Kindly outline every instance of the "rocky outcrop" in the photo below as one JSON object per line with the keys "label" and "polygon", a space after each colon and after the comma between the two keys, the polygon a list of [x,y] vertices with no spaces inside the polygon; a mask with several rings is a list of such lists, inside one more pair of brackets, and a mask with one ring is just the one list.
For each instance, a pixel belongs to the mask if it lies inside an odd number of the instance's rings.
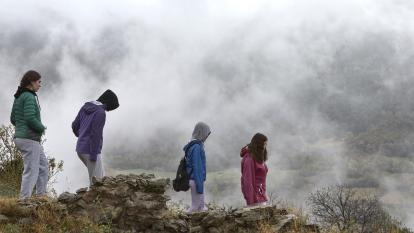
{"label": "rocky outcrop", "polygon": [[66,205],[70,215],[87,216],[95,222],[105,224],[109,224],[121,230],[129,230],[133,232],[165,232],[170,224],[170,219],[174,223],[173,232],[185,232],[188,227],[184,220],[180,221],[173,219],[166,205],[166,201],[170,199],[164,193],[169,185],[170,179],[155,179],[154,175],[140,174],[142,175],[119,175],[116,177],[105,177],[101,180],[95,180],[89,190],[85,188],[78,190],[76,194],[64,193],[58,197],[58,201]]}
{"label": "rocky outcrop", "polygon": [[[220,232],[245,233],[250,232],[285,232],[290,230],[294,227],[297,217],[292,214],[288,214],[286,210],[280,210],[273,206],[267,206],[265,207],[258,207],[247,209],[236,209],[230,212],[220,211],[211,211],[196,213],[189,216],[190,227],[188,232],[209,232],[213,233]],[[309,232],[316,232],[314,231],[306,231]]]}
{"label": "rocky outcrop", "polygon": [[45,197],[39,197],[22,200],[11,199],[0,202],[0,230],[8,224],[15,224],[17,231],[26,230],[23,232],[36,232],[40,229],[48,228],[60,231],[62,226],[70,232],[78,232],[85,227],[89,227],[88,232],[100,232],[97,228],[93,228],[92,224],[99,228],[103,224],[106,230],[111,228],[111,232],[172,232],[208,232],[212,233],[227,232],[241,233],[254,232],[318,232],[317,227],[304,224],[296,216],[272,206],[258,207],[246,209],[226,209],[210,207],[208,211],[191,214],[186,214],[176,209],[168,209],[166,203],[170,198],[164,194],[169,187],[170,179],[157,179],[152,175],[140,174],[142,175],[119,175],[115,177],[105,177],[101,180],[94,180],[92,187],[79,189],[76,193],[64,193],[59,196],[58,200]]}
{"label": "rocky outcrop", "polygon": [[[79,216],[86,216],[98,223],[111,225],[115,231],[124,232],[242,232],[282,232],[291,229],[295,224],[297,217],[288,213],[284,210],[280,210],[273,206],[261,207],[249,209],[213,210],[189,215],[168,209],[166,203],[170,198],[164,194],[170,183],[170,179],[157,179],[152,175],[140,174],[142,175],[119,175],[115,177],[105,177],[101,180],[94,180],[94,184],[88,189],[84,188],[79,190],[75,194],[65,193],[59,196],[58,201],[65,205],[69,214]],[[307,232],[317,232],[316,228],[308,227]]]}

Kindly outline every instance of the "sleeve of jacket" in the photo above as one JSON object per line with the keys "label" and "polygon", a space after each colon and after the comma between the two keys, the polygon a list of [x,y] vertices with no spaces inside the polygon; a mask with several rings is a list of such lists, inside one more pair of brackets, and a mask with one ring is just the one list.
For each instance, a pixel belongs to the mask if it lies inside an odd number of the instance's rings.
{"label": "sleeve of jacket", "polygon": [[80,110],[77,115],[75,119],[72,123],[72,130],[75,136],[78,137],[79,137],[80,120],[80,111],[82,110]]}
{"label": "sleeve of jacket", "polygon": [[15,104],[14,102],[12,109],[10,117],[10,120],[11,124],[15,126],[16,125],[15,118]]}
{"label": "sleeve of jacket", "polygon": [[100,111],[102,112],[97,112],[91,124],[90,146],[90,159],[91,161],[95,161],[97,160],[97,156],[100,152],[101,148],[102,147],[101,142],[103,135],[103,129],[105,124],[106,116],[105,111]]}
{"label": "sleeve of jacket", "polygon": [[193,175],[194,181],[196,185],[196,189],[197,193],[202,194],[203,194],[204,182],[203,171],[203,167],[201,155],[201,147],[199,144],[195,144],[192,153],[192,161]]}
{"label": "sleeve of jacket", "polygon": [[253,160],[248,157],[242,160],[242,169],[241,186],[243,195],[248,205],[255,203],[254,179],[254,167]]}
{"label": "sleeve of jacket", "polygon": [[27,97],[25,100],[23,111],[24,113],[24,118],[30,128],[39,133],[43,133],[45,129],[45,127],[36,117],[36,111],[37,103],[34,96],[30,96],[32,97]]}

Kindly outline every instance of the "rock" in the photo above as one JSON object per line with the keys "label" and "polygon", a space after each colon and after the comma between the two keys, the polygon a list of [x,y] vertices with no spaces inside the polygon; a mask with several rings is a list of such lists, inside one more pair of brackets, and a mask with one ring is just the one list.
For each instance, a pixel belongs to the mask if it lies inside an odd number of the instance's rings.
{"label": "rock", "polygon": [[9,222],[9,218],[4,215],[1,215],[0,213],[0,224],[3,224]]}
{"label": "rock", "polygon": [[275,210],[274,215],[288,215],[288,213],[286,209],[278,209],[274,208]]}
{"label": "rock", "polygon": [[319,226],[315,224],[308,224],[304,226],[303,227],[306,232],[320,233]]}
{"label": "rock", "polygon": [[83,193],[89,190],[88,189],[86,186],[85,188],[81,188],[76,191],[77,194]]}
{"label": "rock", "polygon": [[188,224],[185,220],[179,219],[169,219],[168,222],[165,223],[165,232],[189,232],[190,230]]}
{"label": "rock", "polygon": [[93,190],[88,192],[83,195],[77,195],[78,199],[83,199],[86,203],[90,203],[94,202],[97,196],[97,195],[96,191]]}
{"label": "rock", "polygon": [[202,219],[202,225],[206,227],[209,226],[219,226],[224,223],[226,217],[224,213],[220,213],[210,212],[212,213],[208,213],[208,215]]}
{"label": "rock", "polygon": [[111,220],[115,220],[119,218],[121,215],[123,211],[123,208],[119,206],[120,207],[117,207],[111,211]]}
{"label": "rock", "polygon": [[136,206],[134,202],[130,200],[127,200],[125,203],[125,207],[128,208],[132,208]]}
{"label": "rock", "polygon": [[291,227],[296,219],[297,219],[296,215],[290,214],[286,215],[285,214],[284,218],[279,221],[273,228],[276,232],[283,231],[283,230],[287,230],[287,228]]}
{"label": "rock", "polygon": [[74,200],[76,195],[72,193],[66,192],[62,193],[60,196],[59,194],[58,201],[61,202],[65,203],[70,202]]}
{"label": "rock", "polygon": [[92,178],[92,182],[93,186],[99,186],[103,185],[103,181],[105,181],[103,179],[99,179],[94,176]]}
{"label": "rock", "polygon": [[189,231],[191,233],[202,232],[203,230],[201,226],[194,226],[196,227],[191,227]]}
{"label": "rock", "polygon": [[[130,189],[127,184],[120,186],[116,188],[115,192],[119,194],[116,194],[122,197],[126,197],[130,195],[129,191]],[[113,195],[115,195],[114,193]]]}
{"label": "rock", "polygon": [[235,221],[238,225],[244,225],[245,223],[246,222],[242,219],[236,218]]}
{"label": "rock", "polygon": [[269,217],[265,215],[256,211],[247,211],[243,213],[241,217],[242,217],[245,222],[255,222],[267,219]]}
{"label": "rock", "polygon": [[157,222],[159,223],[153,224],[152,229],[154,231],[159,231],[163,232],[164,230],[164,225],[165,224],[161,223]]}
{"label": "rock", "polygon": [[189,217],[192,221],[193,222],[201,222],[203,218],[205,218],[208,214],[208,212],[206,211],[202,211],[204,212],[198,212],[192,213],[188,215]]}
{"label": "rock", "polygon": [[[164,232],[168,233],[195,232],[209,232],[213,233],[226,232],[257,232],[257,226],[263,222],[269,225],[270,229],[283,231],[290,228],[294,223],[296,216],[288,214],[286,210],[282,210],[278,209],[274,206],[270,206],[240,209],[205,211],[191,214],[171,214],[171,210],[168,210],[166,203],[169,197],[164,194],[170,183],[170,179],[156,179],[154,175],[148,174],[142,174],[140,175],[119,175],[115,177],[105,177],[100,180],[94,179],[93,185],[88,189],[87,188],[79,189],[76,194],[64,193],[59,196],[58,201],[64,205],[69,215],[79,216],[83,215],[88,216],[97,223],[110,223],[114,232]],[[37,203],[28,202],[23,205],[31,207],[38,205]]]}
{"label": "rock", "polygon": [[82,199],[79,200],[75,203],[80,207],[84,209],[87,209],[88,208],[88,204]]}
{"label": "rock", "polygon": [[169,231],[167,232],[180,232],[179,230],[179,226],[171,223],[166,223],[165,225],[165,229]]}
{"label": "rock", "polygon": [[208,232],[211,233],[219,233],[221,232],[217,229],[219,228],[214,227],[210,227],[209,229],[208,227]]}
{"label": "rock", "polygon": [[143,184],[145,193],[146,192],[163,194],[166,190],[170,183],[170,179],[160,179],[150,182],[144,182]]}
{"label": "rock", "polygon": [[34,223],[34,221],[30,218],[22,218],[18,220],[18,224],[25,225],[29,225]]}
{"label": "rock", "polygon": [[170,179],[155,179],[155,175],[140,174],[142,175],[119,175],[115,177],[105,177],[100,180],[93,178],[93,183],[90,189],[84,188],[78,190],[76,194],[63,193],[59,198],[59,201],[67,205],[69,213],[73,215],[87,214],[93,220],[97,222],[105,222],[110,221],[115,227],[125,231],[132,230],[140,232],[144,232],[150,230],[161,232],[184,232],[188,231],[188,225],[186,221],[178,219],[169,222],[170,218],[165,218],[169,212],[166,205],[168,198],[164,194]]}

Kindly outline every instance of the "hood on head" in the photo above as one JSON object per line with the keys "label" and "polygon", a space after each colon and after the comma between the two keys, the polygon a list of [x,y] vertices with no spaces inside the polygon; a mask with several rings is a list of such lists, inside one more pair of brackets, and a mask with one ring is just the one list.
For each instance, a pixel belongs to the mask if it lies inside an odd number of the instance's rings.
{"label": "hood on head", "polygon": [[204,142],[207,138],[211,132],[210,127],[206,124],[203,122],[198,122],[195,126],[195,127],[192,134],[192,139],[194,139],[199,140]]}
{"label": "hood on head", "polygon": [[99,97],[97,101],[98,101],[105,105],[105,109],[108,111],[111,111],[119,107],[119,104],[118,99],[115,93],[109,89],[108,89]]}
{"label": "hood on head", "polygon": [[14,95],[15,98],[18,98],[22,93],[26,92],[30,92],[36,96],[37,96],[37,94],[31,90],[27,88],[19,86],[18,87],[18,88],[15,94]]}
{"label": "hood on head", "polygon": [[247,145],[243,147],[240,152],[240,157],[244,157],[248,152],[249,154],[248,145]]}

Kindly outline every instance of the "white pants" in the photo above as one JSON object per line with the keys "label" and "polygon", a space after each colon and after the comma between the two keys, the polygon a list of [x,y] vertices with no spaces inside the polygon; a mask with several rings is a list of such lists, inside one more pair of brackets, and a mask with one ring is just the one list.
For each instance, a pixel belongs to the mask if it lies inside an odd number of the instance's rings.
{"label": "white pants", "polygon": [[205,205],[204,197],[204,193],[202,194],[197,193],[196,189],[196,185],[194,181],[195,180],[190,180],[189,183],[191,191],[191,206],[187,213],[190,213],[197,212],[206,210]]}
{"label": "white pants", "polygon": [[44,152],[43,147],[40,142],[28,139],[16,138],[15,137],[14,141],[17,147],[22,154],[23,159],[24,163],[24,167],[21,184],[20,198],[30,198],[33,190],[36,185],[36,195],[42,195],[46,194],[47,190],[48,174],[49,170],[48,165],[48,161]]}
{"label": "white pants", "polygon": [[99,179],[103,178],[104,175],[104,171],[101,156],[99,153],[96,161],[91,161],[89,158],[89,154],[79,154],[78,152],[78,155],[80,159],[84,164],[87,167],[89,176],[90,186],[92,185],[92,177],[94,176]]}

